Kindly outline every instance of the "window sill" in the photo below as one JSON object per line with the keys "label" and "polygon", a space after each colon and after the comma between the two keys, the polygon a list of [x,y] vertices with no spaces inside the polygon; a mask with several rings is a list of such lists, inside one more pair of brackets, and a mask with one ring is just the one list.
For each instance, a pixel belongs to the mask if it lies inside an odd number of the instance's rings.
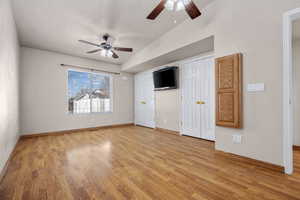
{"label": "window sill", "polygon": [[71,115],[77,116],[84,115],[101,115],[112,114],[113,112],[114,111],[110,111],[108,112],[99,112],[85,113],[71,113],[69,112],[66,114]]}

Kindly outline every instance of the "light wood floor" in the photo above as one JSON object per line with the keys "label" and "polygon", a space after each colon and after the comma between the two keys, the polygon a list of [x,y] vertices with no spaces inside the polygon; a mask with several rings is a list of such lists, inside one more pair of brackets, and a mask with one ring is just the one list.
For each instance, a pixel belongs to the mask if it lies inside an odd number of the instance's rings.
{"label": "light wood floor", "polygon": [[213,143],[192,138],[165,134],[149,129],[138,127],[125,127],[108,129],[91,132],[76,133],[60,136],[51,136],[29,139],[23,139],[18,143],[7,173],[0,186],[0,200],[18,199],[31,200],[68,200],[76,199],[80,200],[95,199],[99,200],[114,199],[119,200],[126,199],[149,200],[183,200],[187,199],[194,200],[264,200],[279,199],[283,200],[300,199],[300,151],[295,153],[296,173],[290,176],[254,165],[248,162],[244,162],[228,154],[217,152],[213,149]]}

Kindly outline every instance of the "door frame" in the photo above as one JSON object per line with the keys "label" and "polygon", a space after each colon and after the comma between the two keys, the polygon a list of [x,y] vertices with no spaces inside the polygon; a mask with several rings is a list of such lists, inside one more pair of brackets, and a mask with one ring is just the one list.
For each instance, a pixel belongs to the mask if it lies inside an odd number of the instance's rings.
{"label": "door frame", "polygon": [[292,39],[293,27],[292,22],[300,18],[300,8],[296,8],[287,12],[283,16],[283,106],[282,104],[283,112],[283,145],[283,161],[286,174],[293,174],[293,147],[294,125],[294,91],[293,62],[293,58]]}
{"label": "door frame", "polygon": [[[182,84],[182,78],[183,80],[182,73],[182,68],[184,64],[199,61],[197,60],[202,60],[211,58],[213,61],[215,57],[213,53],[211,52],[206,55],[202,55],[193,57],[179,61],[179,69],[180,73],[179,77],[180,89],[180,118],[179,118],[181,123],[180,124],[180,133],[181,137],[183,135],[182,120],[183,116],[181,115],[183,114],[182,109],[183,105],[182,104],[182,89],[183,91]],[[213,88],[215,88],[215,78],[214,73],[215,75],[215,68],[213,64]],[[213,106],[213,110],[215,110],[215,92],[213,92],[213,98],[212,96]],[[215,112],[213,112],[213,124],[215,124]],[[215,131],[215,127],[217,126],[214,126],[213,129],[214,134],[216,137]]]}

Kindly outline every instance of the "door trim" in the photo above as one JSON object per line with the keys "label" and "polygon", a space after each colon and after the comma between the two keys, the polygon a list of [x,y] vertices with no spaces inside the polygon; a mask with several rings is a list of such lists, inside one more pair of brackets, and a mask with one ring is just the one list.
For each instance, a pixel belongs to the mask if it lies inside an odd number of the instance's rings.
{"label": "door trim", "polygon": [[296,8],[287,12],[283,16],[283,69],[282,67],[283,73],[283,89],[282,93],[283,97],[283,102],[282,106],[283,110],[283,130],[282,128],[283,136],[283,161],[286,174],[293,174],[293,146],[294,124],[294,94],[293,87],[294,89],[293,66],[293,61],[292,52],[293,54],[292,45],[292,35],[293,29],[292,22],[300,18],[300,8]]}

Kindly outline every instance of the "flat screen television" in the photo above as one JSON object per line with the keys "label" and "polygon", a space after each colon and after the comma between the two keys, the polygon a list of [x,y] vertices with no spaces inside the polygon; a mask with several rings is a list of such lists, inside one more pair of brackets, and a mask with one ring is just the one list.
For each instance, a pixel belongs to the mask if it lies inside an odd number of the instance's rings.
{"label": "flat screen television", "polygon": [[178,67],[167,67],[160,70],[156,71],[153,72],[153,76],[154,82],[155,91],[161,90],[165,90],[176,89],[178,88]]}

